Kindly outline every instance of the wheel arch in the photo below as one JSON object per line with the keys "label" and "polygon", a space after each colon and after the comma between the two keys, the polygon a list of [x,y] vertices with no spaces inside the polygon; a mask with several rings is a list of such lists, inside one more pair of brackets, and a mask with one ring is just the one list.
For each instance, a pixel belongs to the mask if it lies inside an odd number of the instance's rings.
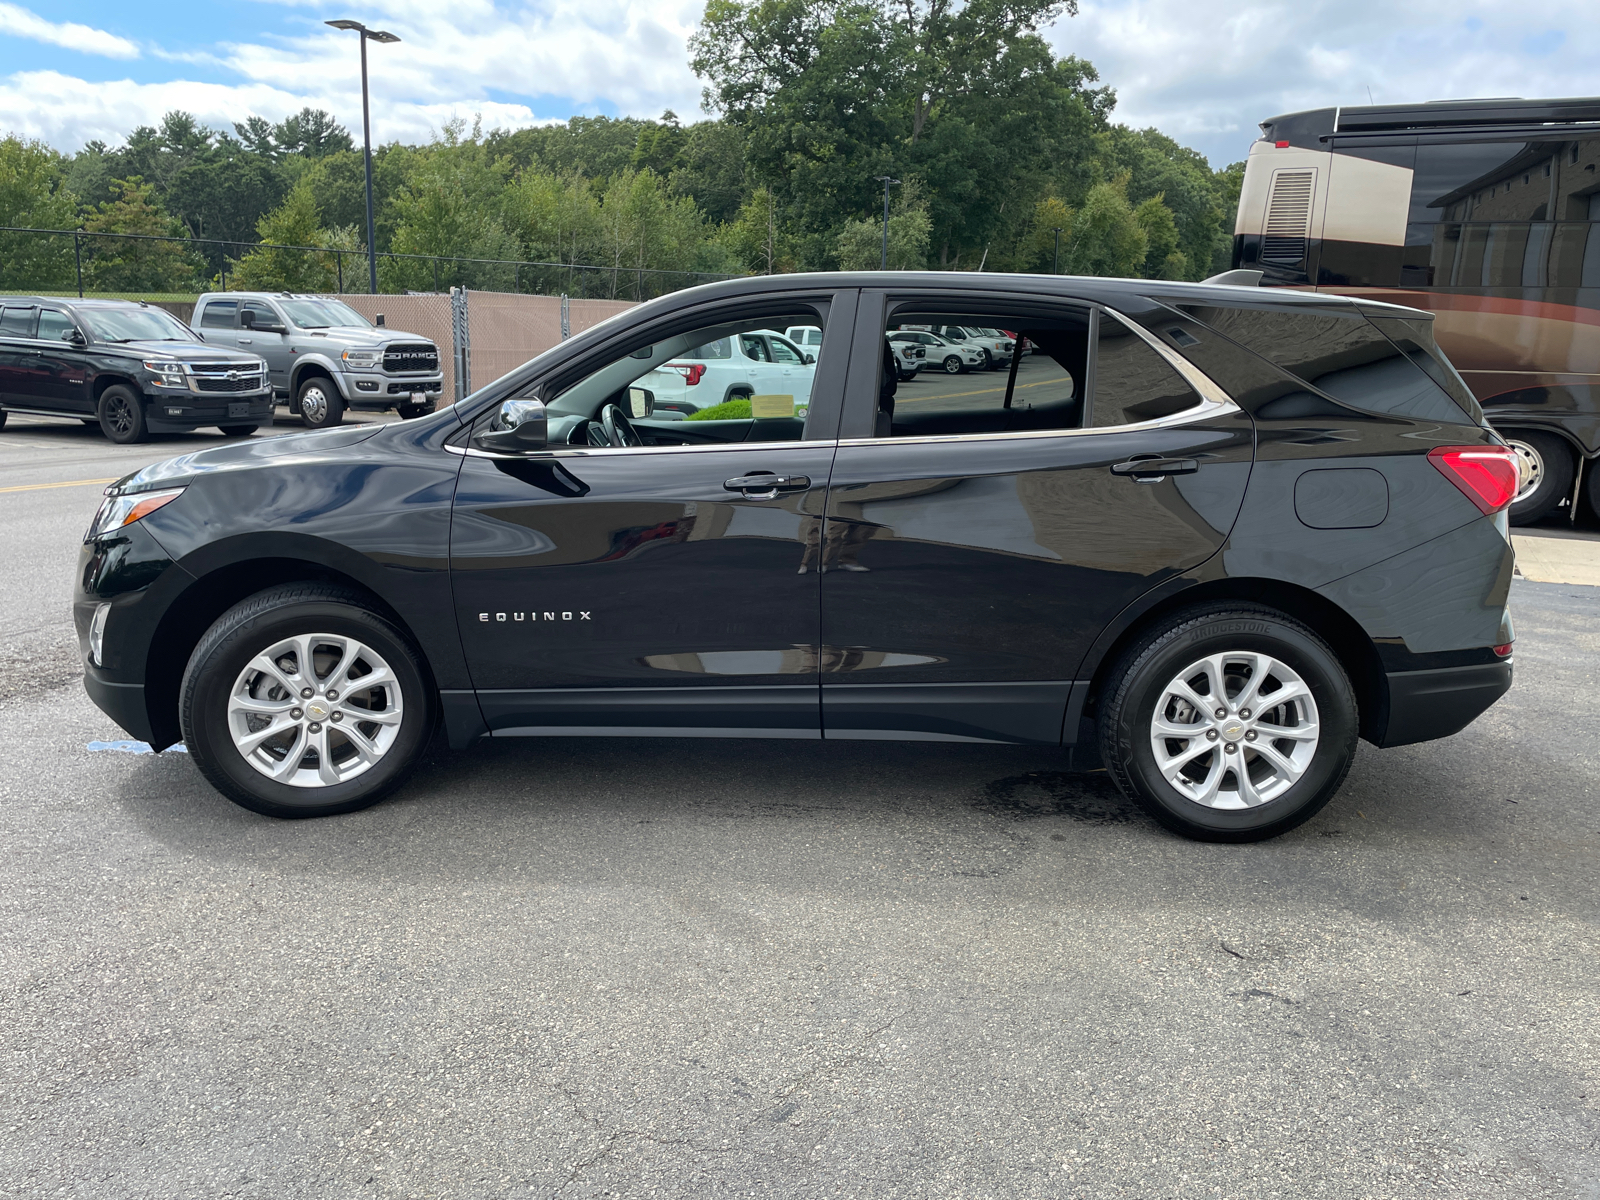
{"label": "wheel arch", "polygon": [[297,399],[299,390],[308,377],[325,377],[331,382],[340,396],[347,399],[338,373],[324,360],[317,358],[309,358],[296,363],[290,375],[289,389],[291,400]]}
{"label": "wheel arch", "polygon": [[92,384],[92,397],[97,406],[105,391],[114,386],[121,385],[130,388],[142,403],[146,398],[140,386],[133,377],[113,372],[103,372],[96,375]]}
{"label": "wheel arch", "polygon": [[1200,604],[1230,601],[1256,603],[1275,608],[1308,626],[1328,643],[1349,676],[1356,696],[1362,738],[1377,744],[1388,724],[1388,685],[1377,650],[1370,636],[1350,614],[1329,599],[1306,587],[1269,578],[1229,578],[1200,582],[1163,595],[1146,596],[1143,607],[1130,606],[1097,642],[1084,663],[1092,672],[1082,714],[1088,720],[1096,716],[1101,695],[1123,653],[1172,615]]}
{"label": "wheel arch", "polygon": [[430,689],[437,690],[429,658],[406,619],[376,591],[355,575],[323,561],[281,553],[275,556],[235,558],[196,575],[168,606],[154,630],[147,651],[144,674],[145,704],[154,740],[170,746],[180,739],[178,708],[182,678],[192,652],[211,625],[230,608],[253,594],[281,584],[319,582],[342,586],[361,596],[371,609],[399,627],[416,647]]}

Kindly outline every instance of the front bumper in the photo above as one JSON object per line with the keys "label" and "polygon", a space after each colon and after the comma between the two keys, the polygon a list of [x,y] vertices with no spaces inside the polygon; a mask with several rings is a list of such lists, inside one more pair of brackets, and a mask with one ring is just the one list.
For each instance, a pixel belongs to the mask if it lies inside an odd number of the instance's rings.
{"label": "front bumper", "polygon": [[271,423],[274,402],[272,392],[269,386],[253,393],[227,393],[201,394],[179,391],[146,391],[146,423],[151,432],[181,432],[209,426],[263,424]]}
{"label": "front bumper", "polygon": [[443,373],[424,376],[395,376],[379,372],[357,372],[345,371],[337,377],[338,384],[349,407],[359,410],[382,410],[410,403],[412,393],[421,393],[436,404],[443,391]]}
{"label": "front bumper", "polygon": [[1462,730],[1509,690],[1514,675],[1511,659],[1502,661],[1436,669],[1387,673],[1389,713],[1384,735],[1378,744],[1384,747],[1406,745],[1446,737]]}

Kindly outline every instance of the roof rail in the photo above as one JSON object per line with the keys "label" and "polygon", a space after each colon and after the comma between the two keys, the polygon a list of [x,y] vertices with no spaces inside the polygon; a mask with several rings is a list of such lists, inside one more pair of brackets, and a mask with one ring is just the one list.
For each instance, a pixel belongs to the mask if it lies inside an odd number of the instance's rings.
{"label": "roof rail", "polygon": [[1421,104],[1343,107],[1337,112],[1335,133],[1417,130],[1466,126],[1565,124],[1600,122],[1600,97],[1521,100],[1514,98],[1442,100]]}

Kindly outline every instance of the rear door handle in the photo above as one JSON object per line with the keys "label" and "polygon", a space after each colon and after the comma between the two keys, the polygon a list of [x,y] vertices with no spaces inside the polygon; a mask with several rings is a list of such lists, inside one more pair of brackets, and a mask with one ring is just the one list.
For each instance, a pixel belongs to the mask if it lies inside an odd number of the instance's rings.
{"label": "rear door handle", "polygon": [[1199,468],[1198,460],[1190,458],[1165,458],[1152,456],[1134,459],[1113,465],[1110,469],[1114,475],[1133,477],[1136,482],[1157,482],[1164,476],[1195,473]]}
{"label": "rear door handle", "polygon": [[804,491],[811,486],[811,480],[805,476],[780,475],[771,473],[757,473],[728,479],[724,485],[725,490],[741,492],[753,498],[771,498],[782,492]]}

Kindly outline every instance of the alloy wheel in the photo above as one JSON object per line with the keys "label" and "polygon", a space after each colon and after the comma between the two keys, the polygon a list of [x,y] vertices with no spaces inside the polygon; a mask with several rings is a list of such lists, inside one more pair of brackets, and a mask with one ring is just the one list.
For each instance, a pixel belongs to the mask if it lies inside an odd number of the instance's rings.
{"label": "alloy wheel", "polygon": [[1320,738],[1317,708],[1307,683],[1282,661],[1257,651],[1214,653],[1189,665],[1162,689],[1151,718],[1150,739],[1157,769],[1170,787],[1186,800],[1214,809],[1250,809],[1276,800],[1297,783],[1315,758]]}
{"label": "alloy wheel", "polygon": [[116,436],[125,436],[131,432],[134,426],[134,414],[128,400],[120,395],[114,395],[108,399],[106,406],[106,421]]}
{"label": "alloy wheel", "polygon": [[396,742],[404,716],[402,695],[395,673],[379,654],[358,640],[338,634],[314,633],[285,638],[257,654],[238,675],[228,698],[228,726],[235,748],[252,768],[275,782],[303,788],[327,787],[349,781],[375,766]]}

